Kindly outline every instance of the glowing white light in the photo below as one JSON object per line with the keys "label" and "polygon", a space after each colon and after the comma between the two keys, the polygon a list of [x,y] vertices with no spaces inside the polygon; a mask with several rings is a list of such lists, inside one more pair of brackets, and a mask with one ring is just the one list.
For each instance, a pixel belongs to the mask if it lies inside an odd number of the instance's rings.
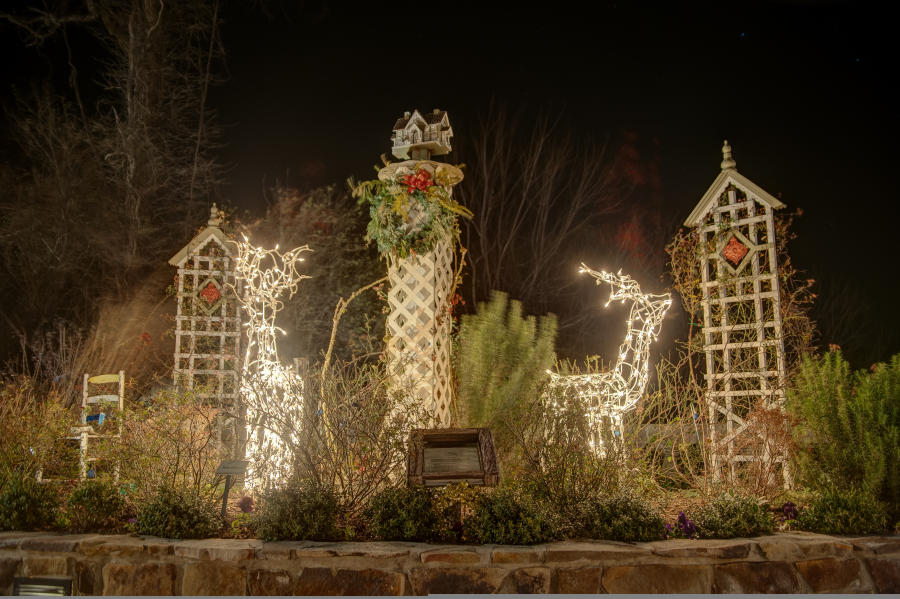
{"label": "glowing white light", "polygon": [[243,297],[238,296],[246,317],[243,324],[247,329],[248,340],[240,389],[247,411],[247,456],[250,462],[247,475],[250,487],[270,486],[290,474],[290,447],[298,445],[303,413],[303,381],[293,368],[282,365],[277,354],[276,333],[287,334],[284,330],[274,325],[276,316],[283,307],[282,297],[286,292],[289,299],[296,292],[299,281],[309,277],[298,272],[297,266],[303,259],[300,254],[311,251],[307,245],[283,252],[251,246],[244,235],[244,242],[237,244],[235,274],[243,289]]}
{"label": "glowing white light", "polygon": [[[604,419],[609,420],[613,437],[622,441],[622,416],[638,402],[646,388],[649,370],[649,349],[652,342],[656,340],[661,323],[672,302],[670,294],[646,294],[642,292],[638,283],[627,274],[596,271],[582,264],[578,273],[587,273],[594,277],[596,284],[607,283],[612,287],[607,306],[614,300],[631,301],[632,305],[626,324],[626,334],[618,353],[616,364],[611,371],[602,373],[564,376],[551,372],[550,392],[555,389],[563,392],[546,394],[555,409],[561,409],[556,400],[570,394],[586,401],[596,441],[589,444],[600,454],[605,454],[601,432]],[[635,321],[641,323],[637,329],[634,325]]]}

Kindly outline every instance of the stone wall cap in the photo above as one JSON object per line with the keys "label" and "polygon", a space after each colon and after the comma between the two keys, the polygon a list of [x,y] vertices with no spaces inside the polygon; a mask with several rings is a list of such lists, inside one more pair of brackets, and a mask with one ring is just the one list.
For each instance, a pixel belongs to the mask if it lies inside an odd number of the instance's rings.
{"label": "stone wall cap", "polygon": [[476,564],[481,563],[482,557],[475,549],[463,549],[443,548],[444,547],[426,551],[421,553],[420,558],[423,564],[431,562],[450,564]]}
{"label": "stone wall cap", "polygon": [[206,559],[222,561],[236,561],[252,559],[256,556],[256,551],[263,546],[263,542],[255,539],[205,539],[201,540],[187,540],[175,542],[173,546],[175,555],[183,557],[198,559]]}
{"label": "stone wall cap", "polygon": [[586,560],[591,561],[635,558],[652,555],[651,549],[637,545],[613,541],[606,541],[588,542],[584,541],[568,542],[564,541],[546,545],[546,563],[554,562]]}
{"label": "stone wall cap", "polygon": [[876,537],[863,537],[847,538],[846,540],[855,547],[862,550],[880,554],[900,552],[900,535],[892,535],[894,536]]}
{"label": "stone wall cap", "polygon": [[90,543],[96,539],[103,539],[103,536],[95,534],[59,535],[53,535],[39,536],[22,539],[18,547],[24,550],[28,550],[54,552],[71,552],[76,550],[84,542]]}
{"label": "stone wall cap", "polygon": [[408,543],[398,542],[382,542],[375,541],[371,542],[361,542],[342,544],[334,548],[335,554],[340,557],[368,557],[380,559],[397,558],[409,556],[412,550]]}
{"label": "stone wall cap", "polygon": [[747,557],[759,546],[754,539],[736,538],[734,539],[675,539],[650,542],[641,544],[657,555],[673,557],[688,557],[730,559],[738,559]]}

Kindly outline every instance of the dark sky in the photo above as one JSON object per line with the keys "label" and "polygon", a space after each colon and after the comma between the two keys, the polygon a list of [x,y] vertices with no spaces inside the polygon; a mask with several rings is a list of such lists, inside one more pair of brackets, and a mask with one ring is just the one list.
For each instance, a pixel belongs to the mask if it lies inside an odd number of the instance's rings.
{"label": "dark sky", "polygon": [[[227,131],[221,157],[231,168],[222,195],[241,208],[261,208],[262,189],[276,179],[299,186],[343,182],[349,175],[367,179],[380,154],[388,152],[391,124],[405,110],[448,109],[458,143],[473,132],[493,102],[533,115],[560,117],[562,128],[583,139],[622,141],[628,133],[656,150],[666,223],[683,221],[719,171],[721,140],[731,141],[739,171],[787,204],[803,210],[792,252],[796,266],[809,272],[833,305],[828,319],[854,323],[873,340],[879,360],[900,349],[900,322],[893,297],[899,292],[894,245],[898,234],[898,191],[892,179],[897,158],[898,103],[892,89],[898,75],[893,23],[880,3],[836,2],[547,2],[539,4],[483,2],[251,3],[225,2],[222,37],[227,53],[227,81],[213,91],[211,101]],[[3,28],[2,48],[7,58],[3,95],[8,106],[11,86],[25,83],[35,57]]]}
{"label": "dark sky", "polygon": [[405,109],[449,109],[457,141],[472,132],[493,101],[530,114],[561,116],[563,125],[580,137],[619,142],[626,131],[653,142],[659,163],[666,221],[676,223],[685,218],[719,171],[721,141],[727,137],[734,149],[739,171],[804,215],[795,222],[794,263],[818,281],[824,328],[849,336],[856,327],[876,349],[860,357],[879,360],[900,349],[900,324],[893,297],[900,289],[893,261],[898,219],[898,191],[892,180],[897,153],[898,103],[892,89],[898,73],[891,21],[881,8],[857,2],[790,2],[642,3],[617,2],[575,3],[552,2],[533,7],[492,3],[316,3],[271,12],[231,10],[223,31],[231,80],[216,91],[214,102],[229,129],[224,157],[234,165],[229,193],[240,206],[256,205],[265,179],[300,184],[342,181],[349,175],[368,177],[380,154],[389,151],[390,125]]}

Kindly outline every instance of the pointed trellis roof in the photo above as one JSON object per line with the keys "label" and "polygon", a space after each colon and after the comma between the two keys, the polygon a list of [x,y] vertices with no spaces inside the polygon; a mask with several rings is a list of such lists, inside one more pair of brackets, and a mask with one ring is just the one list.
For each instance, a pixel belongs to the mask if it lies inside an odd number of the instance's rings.
{"label": "pointed trellis roof", "polygon": [[224,247],[231,241],[227,235],[219,228],[222,222],[222,212],[218,209],[215,203],[211,206],[210,217],[207,224],[208,226],[199,233],[185,246],[168,261],[170,265],[180,267],[189,256],[196,251],[201,248],[211,239],[215,239],[218,243]]}
{"label": "pointed trellis roof", "polygon": [[720,196],[731,183],[742,189],[756,200],[775,209],[784,208],[785,204],[761,188],[736,170],[736,163],[731,156],[732,149],[726,140],[722,148],[723,158],[721,165],[722,171],[710,186],[699,202],[684,222],[684,226],[693,227],[699,225],[710,209],[716,205]]}

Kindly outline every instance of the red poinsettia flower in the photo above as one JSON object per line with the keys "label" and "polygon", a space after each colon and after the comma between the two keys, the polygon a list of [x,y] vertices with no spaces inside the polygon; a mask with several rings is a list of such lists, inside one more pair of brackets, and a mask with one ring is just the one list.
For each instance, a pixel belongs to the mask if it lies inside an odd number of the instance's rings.
{"label": "red poinsettia flower", "polygon": [[423,168],[418,170],[415,174],[405,175],[402,180],[403,184],[407,186],[407,193],[412,193],[417,190],[425,191],[433,185],[431,174]]}

